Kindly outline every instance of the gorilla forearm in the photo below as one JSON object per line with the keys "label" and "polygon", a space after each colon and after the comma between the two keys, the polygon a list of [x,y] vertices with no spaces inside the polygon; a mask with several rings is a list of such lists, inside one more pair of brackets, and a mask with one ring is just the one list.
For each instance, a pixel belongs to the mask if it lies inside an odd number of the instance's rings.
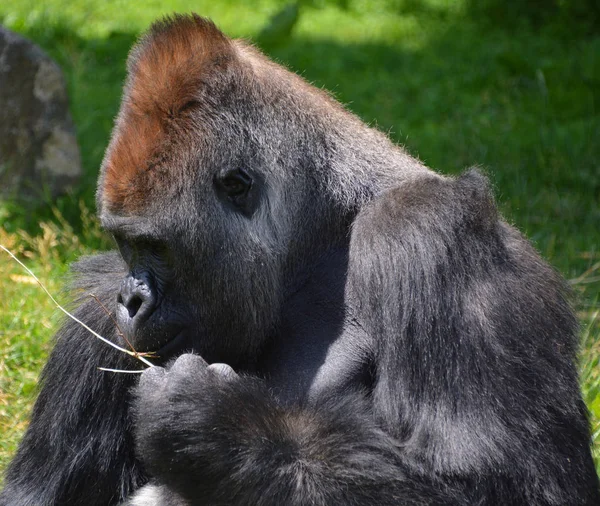
{"label": "gorilla forearm", "polygon": [[[132,375],[98,372],[100,366],[128,369],[139,368],[136,361],[99,341],[72,320],[66,320],[56,337],[56,345],[42,374],[40,393],[32,414],[30,425],[6,476],[6,486],[0,497],[0,505],[39,506],[62,504],[88,506],[114,504],[142,481],[133,456],[133,439],[129,434],[128,398],[127,391],[136,380]],[[122,263],[117,254],[107,254],[82,260],[74,269],[79,273],[74,286],[80,290],[81,303],[74,313],[79,318],[104,337],[115,339],[115,325],[89,293],[94,293],[109,309],[114,310],[114,291],[123,274]]]}
{"label": "gorilla forearm", "polygon": [[152,476],[192,504],[255,505],[368,504],[453,504],[454,497],[448,490],[440,500],[441,487],[439,482],[436,489],[412,476],[409,480],[395,441],[374,425],[368,401],[360,394],[321,398],[315,405],[283,409],[260,380],[248,377],[227,379],[206,369],[199,357],[183,355],[169,371],[155,369],[145,373],[136,399],[138,452]]}

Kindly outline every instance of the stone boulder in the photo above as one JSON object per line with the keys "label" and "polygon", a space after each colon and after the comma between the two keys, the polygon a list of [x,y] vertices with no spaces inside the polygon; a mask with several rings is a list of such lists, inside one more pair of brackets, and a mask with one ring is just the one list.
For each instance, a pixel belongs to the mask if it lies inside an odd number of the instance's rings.
{"label": "stone boulder", "polygon": [[0,26],[0,196],[24,198],[38,197],[42,194],[49,194],[53,197],[65,191],[78,180],[81,174],[81,161],[73,124],[68,107],[68,101],[64,76],[59,66],[36,45],[22,37]]}

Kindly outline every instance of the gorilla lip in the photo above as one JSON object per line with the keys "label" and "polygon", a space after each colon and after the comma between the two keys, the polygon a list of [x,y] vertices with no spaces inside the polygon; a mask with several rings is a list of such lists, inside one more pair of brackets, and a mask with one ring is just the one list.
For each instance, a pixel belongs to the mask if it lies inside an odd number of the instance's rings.
{"label": "gorilla lip", "polygon": [[[188,343],[188,336],[184,328],[178,332],[173,337],[157,350],[153,351],[160,360],[168,359],[176,354],[182,352]],[[189,350],[191,351],[192,346],[189,346]]]}

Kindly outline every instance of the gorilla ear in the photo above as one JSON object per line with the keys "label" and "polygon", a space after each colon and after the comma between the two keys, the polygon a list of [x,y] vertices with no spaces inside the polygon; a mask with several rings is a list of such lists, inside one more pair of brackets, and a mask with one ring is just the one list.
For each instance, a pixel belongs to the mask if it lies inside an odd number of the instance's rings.
{"label": "gorilla ear", "polygon": [[196,102],[199,94],[211,80],[211,75],[219,74],[220,78],[236,57],[232,43],[211,21],[194,14],[188,15],[174,15],[155,22],[131,52],[128,61],[128,70],[129,76],[127,92],[130,104],[145,113],[151,112],[156,113],[158,109],[167,116],[177,115]]}

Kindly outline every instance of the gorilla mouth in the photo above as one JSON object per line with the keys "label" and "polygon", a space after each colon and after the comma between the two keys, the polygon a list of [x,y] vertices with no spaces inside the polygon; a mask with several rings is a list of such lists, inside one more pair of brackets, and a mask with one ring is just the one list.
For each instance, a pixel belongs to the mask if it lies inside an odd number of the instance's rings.
{"label": "gorilla mouth", "polygon": [[121,345],[128,348],[133,347],[138,353],[146,353],[149,357],[153,357],[161,362],[191,348],[192,339],[187,326],[180,323],[159,327],[158,325],[139,328],[135,330],[133,334],[129,335],[125,332],[122,338],[125,342]]}
{"label": "gorilla mouth", "polygon": [[191,351],[192,348],[189,335],[184,328],[178,332],[163,345],[158,349],[152,351],[161,362],[172,358],[181,354],[185,351]]}

